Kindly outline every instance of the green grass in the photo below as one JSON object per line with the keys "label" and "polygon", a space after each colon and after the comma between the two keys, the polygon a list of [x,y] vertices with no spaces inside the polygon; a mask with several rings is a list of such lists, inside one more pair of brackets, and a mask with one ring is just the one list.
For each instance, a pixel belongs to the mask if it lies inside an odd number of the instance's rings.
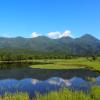
{"label": "green grass", "polygon": [[91,95],[93,99],[94,97],[94,100],[100,100],[100,86],[94,86],[93,88],[92,86]]}
{"label": "green grass", "polygon": [[54,64],[50,64],[38,65],[32,65],[31,68],[36,68],[49,69],[68,69],[81,68],[87,67],[91,69],[93,69],[99,71],[100,71],[100,58],[98,58],[98,59],[94,61],[90,61],[85,58],[78,58],[74,59],[67,59],[69,60],[65,59],[67,60],[62,59],[52,60],[45,60],[51,63],[52,63]]}
{"label": "green grass", "polygon": [[8,94],[3,95],[5,96],[0,96],[0,100],[29,100],[29,97],[27,93],[22,93],[10,94],[6,93]]}
{"label": "green grass", "polygon": [[[33,65],[30,67],[34,68],[47,69],[76,69],[80,67],[78,66],[73,65],[69,66],[57,64],[46,64],[42,65]],[[81,67],[79,68],[83,68],[85,67]]]}
{"label": "green grass", "polygon": [[78,59],[73,59],[60,61],[56,62],[58,64],[67,64],[71,65],[69,64],[74,65],[86,67],[100,71],[100,59],[98,59],[94,61],[90,61],[85,58],[76,58]]}
{"label": "green grass", "polygon": [[66,90],[61,90],[57,92],[52,92],[48,94],[44,95],[40,95],[38,94],[35,100],[91,100],[91,97],[90,96],[85,94],[86,93],[80,92],[73,92],[69,90],[65,89]]}
{"label": "green grass", "polygon": [[[46,94],[42,95],[38,93],[37,94],[35,98],[32,99],[35,100],[100,100],[100,86],[96,86],[92,87],[91,91],[88,93],[87,94],[81,91],[72,91],[70,90],[65,88],[58,91],[53,91]],[[0,96],[0,100],[29,100],[29,98],[28,94],[24,93],[17,93],[15,94],[5,94],[4,96]]]}
{"label": "green grass", "polygon": [[74,92],[70,90],[66,89],[62,89],[59,91],[54,91],[44,95],[37,94],[36,98],[34,99],[37,100],[100,100],[100,86],[97,86],[93,87],[90,93],[87,93],[87,94],[81,91],[76,91]]}

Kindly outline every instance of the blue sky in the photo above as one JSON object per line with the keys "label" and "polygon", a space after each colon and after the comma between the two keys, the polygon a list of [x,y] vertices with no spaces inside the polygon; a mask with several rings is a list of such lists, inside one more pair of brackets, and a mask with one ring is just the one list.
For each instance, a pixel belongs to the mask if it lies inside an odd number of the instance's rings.
{"label": "blue sky", "polygon": [[100,39],[100,0],[0,0],[0,36],[11,37],[21,36],[26,37],[31,37],[33,33],[33,36],[44,35],[51,37],[57,35],[63,36],[67,34],[73,36],[73,37],[77,37],[82,35],[86,33],[92,34],[93,35]]}

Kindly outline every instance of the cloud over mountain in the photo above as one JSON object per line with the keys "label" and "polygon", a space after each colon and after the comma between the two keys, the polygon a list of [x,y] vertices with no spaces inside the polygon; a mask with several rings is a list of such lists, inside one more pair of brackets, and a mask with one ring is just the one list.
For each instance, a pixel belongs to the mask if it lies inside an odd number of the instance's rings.
{"label": "cloud over mountain", "polygon": [[71,31],[70,30],[66,30],[62,33],[57,31],[55,32],[50,32],[46,35],[50,38],[56,39],[64,37],[71,36]]}
{"label": "cloud over mountain", "polygon": [[[48,37],[54,39],[56,39],[64,37],[71,36],[71,31],[69,30],[65,30],[64,32],[60,32],[58,31],[54,32],[50,32],[45,35]],[[32,38],[34,38],[42,35],[36,32],[33,32],[32,34]]]}
{"label": "cloud over mountain", "polygon": [[35,38],[41,35],[41,34],[36,33],[38,32],[33,32],[32,34],[32,38]]}
{"label": "cloud over mountain", "polygon": [[[87,55],[87,56],[96,54],[100,55],[100,40],[96,39],[95,37],[88,34],[86,34],[82,36],[77,38],[73,38],[69,37],[61,38],[54,40],[56,39],[47,38],[46,36],[42,36],[38,37],[37,36],[39,36],[37,33],[32,35],[35,37],[36,37],[38,38],[32,38],[34,39],[28,38],[19,37],[13,38],[6,38],[6,37],[4,38],[0,37],[0,49],[2,49],[6,50],[7,48],[13,51],[13,49],[26,49],[35,51],[39,52],[48,53],[46,52],[50,53],[54,52],[54,53],[58,52],[59,53],[65,53],[69,55]],[[67,36],[67,34],[65,34],[69,32],[64,32],[62,36]]]}

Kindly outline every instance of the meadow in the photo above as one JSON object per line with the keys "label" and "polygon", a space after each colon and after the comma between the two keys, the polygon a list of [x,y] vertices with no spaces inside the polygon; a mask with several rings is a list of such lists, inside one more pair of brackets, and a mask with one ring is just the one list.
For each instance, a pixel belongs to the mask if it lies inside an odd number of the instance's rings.
{"label": "meadow", "polygon": [[99,57],[95,60],[94,61],[90,59],[88,59],[84,57],[77,57],[79,58],[65,59],[57,59],[45,60],[41,60],[39,61],[46,62],[51,63],[51,64],[37,65],[39,64],[30,66],[31,68],[35,68],[48,69],[71,69],[80,68],[84,68],[85,67],[96,71],[100,71],[100,57]]}

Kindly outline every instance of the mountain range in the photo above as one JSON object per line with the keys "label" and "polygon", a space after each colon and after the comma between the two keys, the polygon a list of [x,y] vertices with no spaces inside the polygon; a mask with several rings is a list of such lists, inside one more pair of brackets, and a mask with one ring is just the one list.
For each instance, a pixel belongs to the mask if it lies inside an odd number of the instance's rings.
{"label": "mountain range", "polygon": [[29,49],[34,51],[43,52],[61,52],[69,54],[80,54],[78,55],[85,54],[100,54],[100,40],[89,34],[86,34],[78,38],[67,37],[63,37],[58,39],[51,39],[47,37],[43,36],[41,36],[34,38],[30,38],[18,37],[12,38],[0,37],[0,49],[3,49],[1,48],[6,49],[6,48],[13,49]]}

